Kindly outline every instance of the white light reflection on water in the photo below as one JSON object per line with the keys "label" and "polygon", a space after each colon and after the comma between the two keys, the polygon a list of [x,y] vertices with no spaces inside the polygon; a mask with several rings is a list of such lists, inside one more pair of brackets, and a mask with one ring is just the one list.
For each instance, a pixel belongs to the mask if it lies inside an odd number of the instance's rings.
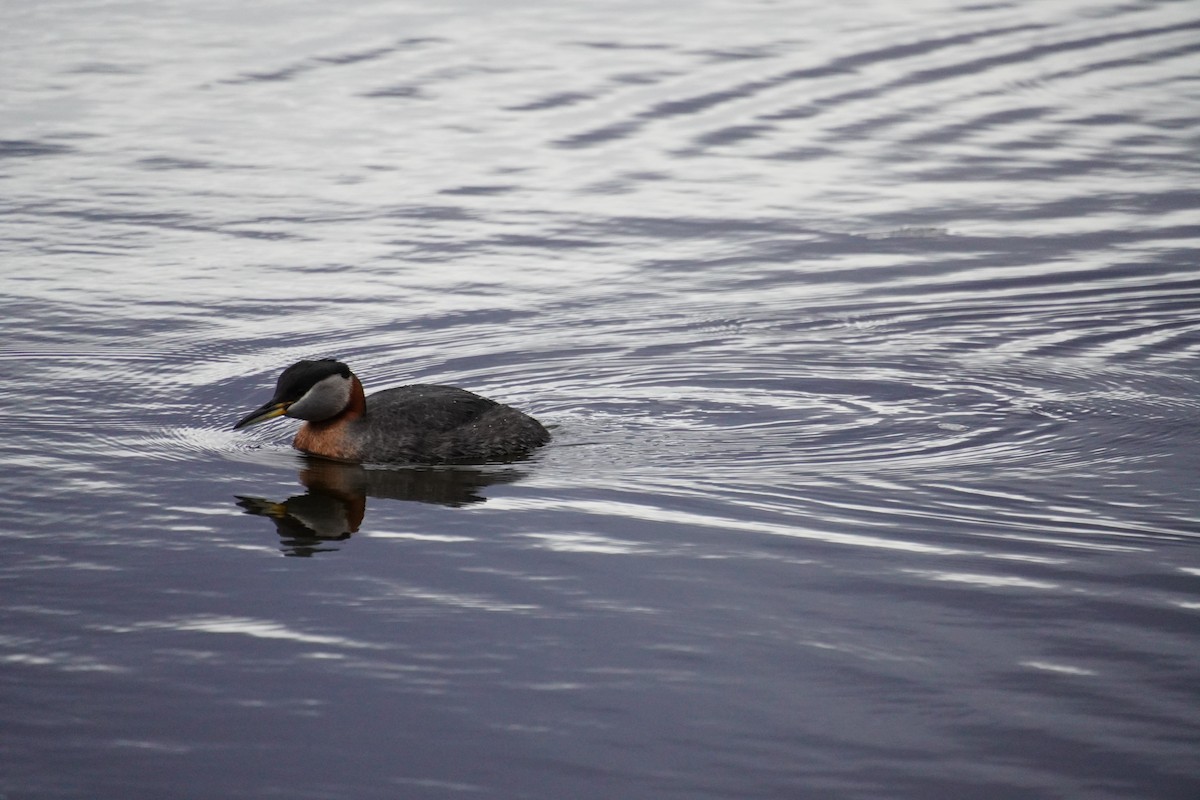
{"label": "white light reflection on water", "polygon": [[343,637],[321,635],[301,632],[273,621],[250,618],[216,617],[198,617],[198,618],[140,622],[127,626],[102,626],[101,630],[123,634],[136,634],[142,632],[172,631],[238,635],[266,639],[279,639],[304,644],[317,644],[350,648],[369,648],[377,646],[366,642],[356,641]]}
{"label": "white light reflection on water", "polygon": [[[811,538],[831,543],[876,548],[892,549],[940,555],[963,555],[968,551],[900,540],[806,529],[796,526],[718,517],[707,514],[690,513],[668,508],[610,501],[596,502],[515,501],[505,498],[496,498],[491,505],[496,510],[524,508],[528,510],[562,509],[576,513],[623,521],[638,520],[672,526],[711,528],[726,531],[738,531],[796,538]],[[652,552],[651,548],[639,547],[635,542],[622,542],[628,549],[618,548],[607,552]],[[556,542],[570,540],[572,535],[545,537],[539,534],[534,536]],[[617,545],[617,540],[608,540],[608,544]],[[586,535],[580,539],[588,540]]]}

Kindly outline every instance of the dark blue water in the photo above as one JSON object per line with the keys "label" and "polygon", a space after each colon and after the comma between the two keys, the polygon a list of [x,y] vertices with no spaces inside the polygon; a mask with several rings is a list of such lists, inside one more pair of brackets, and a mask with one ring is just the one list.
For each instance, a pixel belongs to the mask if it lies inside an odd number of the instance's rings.
{"label": "dark blue water", "polygon": [[[42,3],[10,7],[0,38],[0,410],[0,797],[61,798],[1178,798],[1200,797],[1200,438],[1200,159],[1200,9],[1188,2],[551,4],[321,4],[292,0],[261,5]],[[306,460],[289,449],[292,421],[232,432],[292,360],[318,355],[347,360],[371,390],[414,381],[456,384],[527,410],[552,428],[555,441],[525,462],[477,467],[369,469]]]}

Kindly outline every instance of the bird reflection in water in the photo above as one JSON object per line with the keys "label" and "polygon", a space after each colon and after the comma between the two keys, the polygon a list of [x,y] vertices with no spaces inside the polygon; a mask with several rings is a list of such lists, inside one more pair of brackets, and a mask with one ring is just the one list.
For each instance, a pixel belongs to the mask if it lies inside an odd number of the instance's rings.
{"label": "bird reflection in water", "polygon": [[268,517],[274,522],[285,556],[306,556],[339,549],[331,544],[348,538],[359,529],[365,515],[367,497],[412,501],[457,507],[486,501],[480,491],[490,485],[515,482],[525,475],[514,468],[450,467],[374,468],[307,457],[298,478],[308,491],[279,502],[254,497],[237,496],[237,505],[249,514]]}

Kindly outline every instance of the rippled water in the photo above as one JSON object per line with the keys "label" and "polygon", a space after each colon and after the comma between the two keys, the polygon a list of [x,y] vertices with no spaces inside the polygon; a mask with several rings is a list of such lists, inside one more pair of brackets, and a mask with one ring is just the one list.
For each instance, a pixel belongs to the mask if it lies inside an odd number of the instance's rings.
{"label": "rippled water", "polygon": [[[0,794],[7,798],[142,797],[884,798],[981,797],[1193,798],[1200,795],[1200,517],[1197,412],[1200,407],[1200,8],[1191,2],[522,4],[49,2],[12,5],[1,38],[0,399],[7,433],[0,445]],[[280,369],[299,357],[347,359],[371,390],[411,381],[458,384],[530,411],[554,430],[555,442],[524,463],[379,471],[304,460],[288,448],[293,422],[233,433],[230,424],[263,401]]]}

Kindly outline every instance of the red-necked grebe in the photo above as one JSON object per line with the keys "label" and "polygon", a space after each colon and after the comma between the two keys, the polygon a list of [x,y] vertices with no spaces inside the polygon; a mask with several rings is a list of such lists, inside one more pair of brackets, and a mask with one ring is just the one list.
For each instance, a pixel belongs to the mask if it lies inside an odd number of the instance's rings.
{"label": "red-necked grebe", "polygon": [[344,461],[376,463],[397,462],[435,463],[501,461],[521,457],[550,440],[550,435],[538,421],[515,409],[457,387],[433,385],[412,385],[387,389],[366,397],[361,382],[344,363],[328,359],[296,362],[281,373],[272,399],[236,423],[235,430],[282,416],[306,420],[294,439],[293,447],[306,453]]}

